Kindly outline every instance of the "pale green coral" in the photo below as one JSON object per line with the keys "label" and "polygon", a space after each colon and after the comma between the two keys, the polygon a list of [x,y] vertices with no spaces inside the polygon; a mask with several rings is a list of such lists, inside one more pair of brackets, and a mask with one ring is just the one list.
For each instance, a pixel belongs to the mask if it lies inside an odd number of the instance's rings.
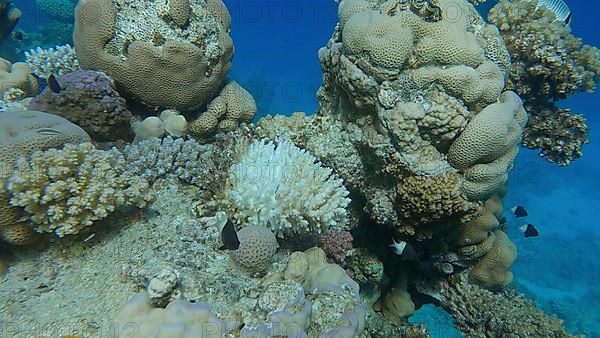
{"label": "pale green coral", "polygon": [[90,142],[79,145],[68,144],[61,150],[34,151],[29,158],[23,156],[17,161],[14,173],[8,180],[7,188],[12,195],[9,203],[14,206],[23,207],[35,224],[38,232],[54,233],[61,237],[70,234],[75,234],[97,221],[105,218],[120,207],[134,206],[143,207],[155,197],[146,180],[127,171],[127,164],[121,153],[114,149],[110,151],[97,150]]}

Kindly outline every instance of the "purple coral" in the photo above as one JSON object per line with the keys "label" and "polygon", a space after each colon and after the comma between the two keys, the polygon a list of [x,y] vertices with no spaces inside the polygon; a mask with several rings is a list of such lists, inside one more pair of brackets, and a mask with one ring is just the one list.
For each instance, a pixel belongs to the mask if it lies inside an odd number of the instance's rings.
{"label": "purple coral", "polygon": [[347,254],[353,247],[352,243],[353,237],[349,231],[341,230],[334,230],[329,233],[316,235],[315,238],[316,245],[323,249],[326,253],[328,257],[338,264],[345,266]]}
{"label": "purple coral", "polygon": [[114,141],[119,139],[128,140],[130,136],[130,129],[129,122],[132,114],[126,108],[125,101],[115,89],[112,81],[105,73],[88,70],[80,70],[59,76],[56,80],[60,88],[54,88],[46,87],[43,92],[33,99],[29,105],[29,109],[43,111],[60,116],[82,127],[95,141]]}

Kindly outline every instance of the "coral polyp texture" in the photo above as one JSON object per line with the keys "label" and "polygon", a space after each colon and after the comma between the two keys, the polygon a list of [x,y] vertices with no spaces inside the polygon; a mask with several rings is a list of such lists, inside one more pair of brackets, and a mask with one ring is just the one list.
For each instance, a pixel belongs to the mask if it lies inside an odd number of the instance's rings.
{"label": "coral polyp texture", "polygon": [[[498,26],[512,57],[512,66],[507,77],[507,87],[516,92],[521,96],[531,117],[523,144],[528,148],[541,150],[540,155],[550,162],[566,165],[581,157],[581,147],[587,141],[588,128],[584,119],[558,107],[555,102],[581,92],[594,92],[600,79],[600,51],[596,48],[582,43],[581,39],[572,34],[570,27],[545,6],[539,6],[537,1],[510,1],[502,0],[490,10],[489,21]],[[551,123],[553,129],[548,128]]]}
{"label": "coral polyp texture", "polygon": [[29,157],[21,157],[16,161],[14,173],[7,180],[7,191],[11,194],[10,205],[21,207],[29,214],[37,232],[53,233],[61,237],[71,234],[75,234],[92,225],[95,221],[102,220],[118,209],[134,206],[143,207],[155,197],[146,180],[127,171],[127,163],[121,153],[115,149],[108,151],[97,150],[90,142],[79,145],[67,144],[61,149],[52,149],[44,151],[34,151]]}
{"label": "coral polyp texture", "polygon": [[230,23],[229,13],[221,0],[199,1],[201,0],[158,2],[147,0],[133,2],[122,0],[81,0],[76,8],[74,40],[77,56],[82,68],[103,71],[115,80],[124,93],[150,106],[158,106],[183,110],[190,110],[202,108],[214,97],[230,68],[234,45],[229,35]]}
{"label": "coral polyp texture", "polygon": [[[19,157],[28,158],[33,152],[53,148],[59,148],[68,143],[76,144],[91,141],[83,129],[58,116],[41,112],[24,110],[10,111],[0,113],[0,188],[0,234],[4,240],[13,244],[22,244],[28,240],[23,240],[24,229],[20,223],[22,211],[8,203],[11,197],[10,192],[4,190],[7,180],[12,174],[12,170]],[[15,232],[15,228],[20,230]],[[15,233],[20,235],[15,237]]]}
{"label": "coral polyp texture", "polygon": [[57,93],[48,86],[39,95],[32,99],[28,107],[29,109],[42,111],[61,116],[83,128],[95,141],[130,140],[130,122],[132,115],[127,108],[124,100],[116,90],[111,79],[105,73],[88,70],[79,70],[73,72],[69,72],[57,77],[56,81],[61,88]]}
{"label": "coral polyp texture", "polygon": [[343,181],[335,176],[331,169],[322,166],[313,155],[297,147],[287,139],[275,143],[263,140],[253,142],[243,151],[240,160],[230,168],[225,200],[232,212],[228,213],[240,223],[245,223],[267,227],[280,237],[313,232],[326,232],[333,227],[343,227],[347,225],[347,207],[350,201],[347,197],[348,192],[343,185]]}

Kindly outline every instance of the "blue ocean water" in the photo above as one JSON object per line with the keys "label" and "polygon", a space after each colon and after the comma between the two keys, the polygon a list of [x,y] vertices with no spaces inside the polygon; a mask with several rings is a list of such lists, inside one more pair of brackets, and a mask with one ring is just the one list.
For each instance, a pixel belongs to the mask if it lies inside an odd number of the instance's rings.
{"label": "blue ocean water", "polygon": [[[521,149],[513,172],[510,177],[509,192],[505,200],[506,206],[523,205],[529,210],[528,222],[535,224],[541,232],[541,237],[525,239],[515,230],[521,221],[508,217],[510,234],[519,251],[519,256],[513,268],[516,288],[534,300],[545,310],[564,319],[568,329],[575,333],[584,333],[590,337],[600,337],[600,288],[600,234],[598,230],[600,219],[600,116],[597,111],[600,95],[598,91],[592,94],[584,93],[560,102],[560,106],[584,114],[591,128],[590,143],[584,147],[584,156],[568,167],[560,167],[539,158],[536,151]],[[316,91],[321,83],[321,72],[316,51],[326,44],[337,22],[336,3],[332,0],[281,0],[277,1],[259,0],[224,0],[232,15],[232,36],[235,43],[235,56],[231,76],[252,93],[258,104],[258,118],[267,114],[290,114],[297,111],[312,113],[317,109]],[[597,24],[600,2],[594,1],[571,0],[567,1],[573,12],[572,31],[589,45],[600,46],[600,35]],[[439,324],[438,320],[447,320],[431,306],[410,321],[430,323],[434,337],[452,337],[457,335],[447,326]],[[35,7],[35,0],[26,0],[18,3],[25,15],[18,28],[31,29],[48,24],[47,18]],[[481,10],[491,7],[496,2],[490,1]],[[60,40],[53,44],[67,42]]]}

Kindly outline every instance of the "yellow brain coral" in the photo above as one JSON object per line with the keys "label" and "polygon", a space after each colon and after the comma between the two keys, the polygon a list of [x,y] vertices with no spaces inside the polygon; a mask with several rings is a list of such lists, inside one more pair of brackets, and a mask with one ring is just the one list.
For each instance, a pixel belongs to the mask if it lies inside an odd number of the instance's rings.
{"label": "yellow brain coral", "polygon": [[118,208],[130,206],[144,207],[154,196],[146,180],[128,173],[126,169],[127,164],[122,155],[117,150],[105,151],[98,150],[90,143],[84,143],[80,145],[66,144],[62,150],[53,149],[33,152],[30,157],[22,157],[17,161],[14,173],[8,180],[7,189],[12,194],[10,205],[22,207],[36,225],[36,231],[54,233],[61,237],[68,234],[75,234],[98,220],[104,219]]}

